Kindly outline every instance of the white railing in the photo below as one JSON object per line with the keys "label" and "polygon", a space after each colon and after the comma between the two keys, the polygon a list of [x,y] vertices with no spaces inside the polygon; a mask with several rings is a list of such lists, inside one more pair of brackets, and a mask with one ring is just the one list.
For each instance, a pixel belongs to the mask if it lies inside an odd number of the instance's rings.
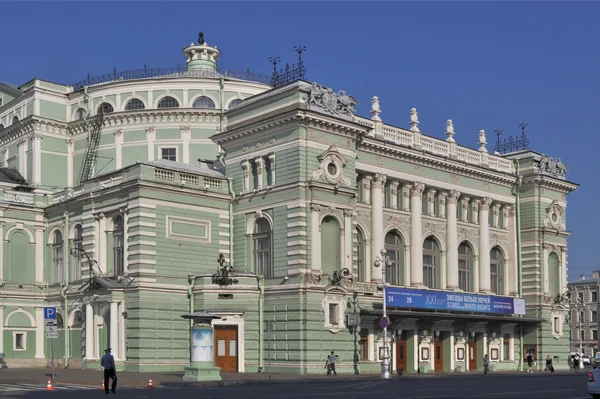
{"label": "white railing", "polygon": [[199,183],[199,176],[195,175],[185,174],[181,173],[180,175],[180,179],[182,183],[190,184],[194,184],[198,185]]}
{"label": "white railing", "polygon": [[[513,164],[511,160],[495,155],[485,153],[442,140],[408,130],[381,124],[379,134],[386,140],[402,146],[422,150],[428,153],[445,157],[457,159],[471,165],[476,165],[507,173],[514,173]],[[377,125],[374,121],[364,118],[355,116],[352,120],[356,123],[374,129],[373,134],[377,131]]]}
{"label": "white railing", "polygon": [[4,201],[9,202],[20,204],[34,205],[34,194],[8,191],[4,193]]}
{"label": "white railing", "polygon": [[204,184],[207,185],[212,188],[217,188],[221,189],[222,187],[222,180],[208,178],[204,178]]}
{"label": "white railing", "polygon": [[171,171],[159,169],[155,169],[155,177],[159,179],[172,180],[176,179],[175,178],[175,173]]}

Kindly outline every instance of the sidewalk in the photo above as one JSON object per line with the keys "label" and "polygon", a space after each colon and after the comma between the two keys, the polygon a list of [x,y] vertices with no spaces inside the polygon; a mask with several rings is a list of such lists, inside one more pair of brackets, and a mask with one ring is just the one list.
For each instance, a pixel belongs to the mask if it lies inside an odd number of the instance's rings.
{"label": "sidewalk", "polygon": [[[363,374],[359,375],[347,374],[341,374],[337,376],[317,375],[306,375],[272,374],[270,380],[268,373],[239,373],[225,372],[221,373],[222,381],[190,383],[182,380],[183,372],[159,373],[141,373],[120,371],[118,375],[118,384],[122,387],[146,387],[151,378],[154,386],[189,386],[208,387],[254,385],[282,384],[298,382],[314,384],[349,382],[354,382],[362,380],[380,380],[379,374]],[[15,382],[38,384],[43,387],[52,375],[52,369],[10,369],[6,368],[0,370],[0,383]],[[100,388],[103,378],[102,372],[92,370],[60,369],[56,368],[53,384],[69,384],[96,385]],[[482,378],[482,372],[474,372],[470,373],[452,373],[410,374],[399,377],[393,374],[392,379],[413,380],[424,378],[446,378],[459,377]],[[573,371],[558,371],[552,374],[541,371],[532,373],[513,371],[511,372],[491,372],[486,378],[497,376],[510,376],[549,377],[572,376],[578,374]],[[582,378],[587,374],[587,370],[583,370],[578,373]]]}

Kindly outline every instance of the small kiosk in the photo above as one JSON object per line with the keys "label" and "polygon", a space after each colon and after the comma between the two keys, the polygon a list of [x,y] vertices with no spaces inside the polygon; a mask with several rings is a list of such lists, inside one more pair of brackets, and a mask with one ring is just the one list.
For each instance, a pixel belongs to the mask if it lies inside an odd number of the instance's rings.
{"label": "small kiosk", "polygon": [[221,381],[220,367],[215,367],[214,360],[214,330],[211,324],[212,319],[221,319],[220,316],[204,312],[198,312],[182,315],[184,319],[192,320],[190,335],[190,355],[191,359],[189,367],[185,367],[184,381]]}

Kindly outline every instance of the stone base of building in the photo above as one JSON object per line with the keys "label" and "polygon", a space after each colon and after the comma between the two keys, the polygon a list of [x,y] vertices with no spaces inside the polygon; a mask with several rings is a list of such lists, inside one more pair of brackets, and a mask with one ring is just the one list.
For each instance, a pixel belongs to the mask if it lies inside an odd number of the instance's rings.
{"label": "stone base of building", "polygon": [[192,362],[189,366],[185,367],[185,373],[183,377],[183,381],[193,382],[216,381],[221,381],[220,371],[221,371],[220,367],[215,367],[211,365],[200,363],[202,362]]}
{"label": "stone base of building", "polygon": [[184,372],[185,368],[189,366],[189,363],[184,364],[182,363],[162,363],[158,362],[152,363],[143,363],[132,361],[127,361],[124,366],[124,371],[131,372]]}
{"label": "stone base of building", "polygon": [[[8,358],[2,358],[1,363],[1,368],[46,368],[51,367],[51,359],[41,358],[28,359]],[[60,366],[55,359],[55,368],[62,367],[62,358],[61,360]]]}

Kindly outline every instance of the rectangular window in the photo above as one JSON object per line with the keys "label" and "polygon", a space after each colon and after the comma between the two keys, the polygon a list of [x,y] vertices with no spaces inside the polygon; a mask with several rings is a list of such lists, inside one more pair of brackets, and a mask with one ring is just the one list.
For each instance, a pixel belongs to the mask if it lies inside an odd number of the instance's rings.
{"label": "rectangular window", "polygon": [[459,284],[459,288],[464,291],[468,291],[470,290],[469,283],[469,268],[468,261],[465,259],[459,259],[458,262]]}
{"label": "rectangular window", "polygon": [[580,320],[581,322],[585,322],[584,312],[582,310],[580,313]]}
{"label": "rectangular window", "polygon": [[494,293],[499,293],[499,275],[498,264],[492,263],[490,265],[490,279],[491,291]]}
{"label": "rectangular window", "polygon": [[598,302],[597,293],[596,291],[592,291],[591,294],[591,296],[592,300],[591,298],[592,303],[596,303]]}
{"label": "rectangular window", "polygon": [[339,305],[337,304],[329,304],[329,324],[334,325],[338,325],[339,323],[339,319],[338,315]]}
{"label": "rectangular window", "polygon": [[435,271],[436,264],[436,260],[434,255],[427,254],[423,254],[423,281],[425,286],[429,288],[436,288]]}
{"label": "rectangular window", "polygon": [[14,349],[17,350],[25,350],[25,338],[23,333],[16,333],[15,336]]}
{"label": "rectangular window", "polygon": [[580,333],[579,339],[581,340],[585,340],[585,335],[584,330],[580,330],[580,331],[579,335]]}
{"label": "rectangular window", "polygon": [[503,360],[507,361],[510,360],[510,334],[503,334]]}
{"label": "rectangular window", "polygon": [[177,161],[176,152],[176,148],[162,148],[161,151],[161,159],[165,160],[176,161]]}
{"label": "rectangular window", "polygon": [[593,340],[597,340],[598,338],[598,333],[597,335],[598,331],[596,330],[592,330],[592,338]]}
{"label": "rectangular window", "polygon": [[598,315],[597,311],[592,311],[591,316],[591,321],[593,322],[597,322],[598,320]]}
{"label": "rectangular window", "polygon": [[555,334],[559,334],[561,330],[560,321],[560,317],[554,317],[553,320],[553,331]]}
{"label": "rectangular window", "polygon": [[368,360],[368,337],[366,336],[362,336],[360,337],[359,348],[360,360]]}
{"label": "rectangular window", "polygon": [[578,296],[580,304],[581,303],[583,303],[583,293],[579,293]]}

